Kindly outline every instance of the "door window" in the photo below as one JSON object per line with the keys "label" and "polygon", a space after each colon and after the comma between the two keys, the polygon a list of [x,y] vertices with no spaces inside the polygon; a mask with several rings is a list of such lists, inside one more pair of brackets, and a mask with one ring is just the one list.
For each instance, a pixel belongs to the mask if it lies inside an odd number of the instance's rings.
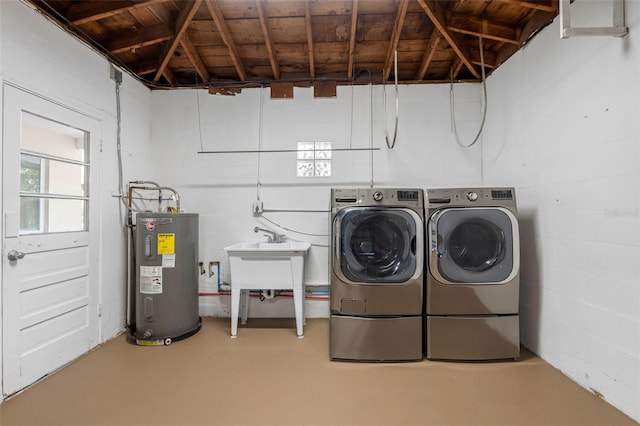
{"label": "door window", "polygon": [[22,136],[20,146],[21,165],[20,174],[20,234],[26,234],[83,231],[88,229],[87,213],[88,209],[88,181],[89,173],[88,150],[89,142],[86,132],[23,111],[21,125]]}
{"label": "door window", "polygon": [[354,282],[404,282],[408,280],[414,275],[417,266],[416,253],[416,221],[408,212],[401,210],[375,210],[367,209],[347,211],[341,218],[340,227],[340,244],[341,266],[342,272],[347,279]]}
{"label": "door window", "polygon": [[488,208],[484,209],[449,209],[442,211],[435,221],[437,234],[437,265],[439,273],[449,282],[465,284],[501,282],[510,276],[514,268],[514,237],[512,221],[508,215],[500,210]]}

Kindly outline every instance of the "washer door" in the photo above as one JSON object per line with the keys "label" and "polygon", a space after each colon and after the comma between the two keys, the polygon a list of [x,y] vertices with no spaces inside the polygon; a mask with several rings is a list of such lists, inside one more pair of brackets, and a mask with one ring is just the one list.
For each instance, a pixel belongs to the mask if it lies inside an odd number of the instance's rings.
{"label": "washer door", "polygon": [[450,284],[500,284],[509,281],[519,272],[519,239],[517,219],[508,209],[496,208],[453,208],[440,210],[433,214],[429,222],[430,248],[430,271],[440,282]]}
{"label": "washer door", "polygon": [[411,209],[397,208],[347,208],[340,211],[334,219],[334,260],[333,265],[334,271],[344,283],[379,283],[383,284],[396,283],[403,283],[417,277],[422,273],[423,251],[423,227],[421,217]]}

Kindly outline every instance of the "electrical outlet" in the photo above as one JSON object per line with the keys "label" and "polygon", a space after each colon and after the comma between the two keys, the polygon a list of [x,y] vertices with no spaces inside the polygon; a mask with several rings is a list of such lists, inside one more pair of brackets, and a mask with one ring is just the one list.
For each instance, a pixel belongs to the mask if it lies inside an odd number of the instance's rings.
{"label": "electrical outlet", "polygon": [[261,214],[263,211],[263,202],[260,200],[255,200],[253,204],[253,214],[257,216]]}

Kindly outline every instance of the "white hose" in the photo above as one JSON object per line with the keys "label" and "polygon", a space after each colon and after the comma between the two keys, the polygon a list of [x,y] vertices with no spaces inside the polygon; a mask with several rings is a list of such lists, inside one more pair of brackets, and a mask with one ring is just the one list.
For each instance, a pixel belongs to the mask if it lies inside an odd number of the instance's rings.
{"label": "white hose", "polygon": [[487,110],[487,98],[486,81],[483,50],[482,37],[479,37],[479,42],[481,65],[482,84],[483,92],[483,110],[481,124],[476,136],[470,144],[466,145],[461,142],[457,130],[455,115],[455,103],[453,91],[453,74],[451,74],[450,87],[450,98],[451,114],[452,126],[456,141],[461,148],[469,148],[477,142],[483,130],[485,122]]}

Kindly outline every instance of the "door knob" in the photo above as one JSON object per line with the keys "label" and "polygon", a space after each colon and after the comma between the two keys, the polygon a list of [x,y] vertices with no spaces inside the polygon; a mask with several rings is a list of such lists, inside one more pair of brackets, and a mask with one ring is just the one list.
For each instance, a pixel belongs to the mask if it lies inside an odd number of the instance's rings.
{"label": "door knob", "polygon": [[26,254],[19,251],[13,250],[12,250],[8,252],[7,257],[9,261],[14,262],[20,259],[24,258],[25,255]]}

